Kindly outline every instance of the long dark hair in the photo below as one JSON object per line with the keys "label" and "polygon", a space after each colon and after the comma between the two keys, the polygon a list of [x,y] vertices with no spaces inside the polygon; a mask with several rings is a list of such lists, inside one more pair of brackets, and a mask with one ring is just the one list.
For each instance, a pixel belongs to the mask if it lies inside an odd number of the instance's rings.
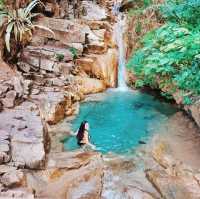
{"label": "long dark hair", "polygon": [[80,126],[76,137],[77,137],[77,140],[80,141],[83,139],[84,135],[85,127],[86,123],[88,123],[88,121],[83,121]]}

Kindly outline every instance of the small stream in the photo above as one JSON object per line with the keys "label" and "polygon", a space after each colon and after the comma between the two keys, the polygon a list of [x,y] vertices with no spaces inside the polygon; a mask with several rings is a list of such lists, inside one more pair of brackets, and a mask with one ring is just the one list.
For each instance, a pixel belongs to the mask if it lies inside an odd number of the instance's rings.
{"label": "small stream", "polygon": [[[96,145],[97,149],[98,150],[104,153],[110,152],[119,153],[127,153],[131,152],[142,143],[142,144],[146,143],[151,136],[155,133],[158,133],[160,128],[162,124],[167,122],[168,118],[173,115],[177,110],[169,104],[164,102],[161,102],[154,97],[150,95],[142,93],[138,91],[133,91],[129,90],[125,91],[121,91],[117,90],[109,90],[105,93],[105,97],[103,101],[95,102],[91,102],[83,103],[80,109],[80,113],[76,119],[72,123],[72,128],[75,132],[79,127],[80,123],[84,120],[88,121],[90,125],[91,142]],[[71,137],[68,141],[65,142],[65,150],[73,150],[78,148],[75,137]]]}

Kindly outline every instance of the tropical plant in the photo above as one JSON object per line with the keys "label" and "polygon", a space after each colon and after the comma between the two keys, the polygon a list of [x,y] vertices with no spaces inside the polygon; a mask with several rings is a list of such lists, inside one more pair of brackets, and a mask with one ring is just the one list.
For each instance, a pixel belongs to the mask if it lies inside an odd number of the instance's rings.
{"label": "tropical plant", "polygon": [[73,58],[73,60],[77,59],[78,55],[77,56],[78,53],[76,48],[72,47],[69,48],[71,49],[69,49],[72,54]]}
{"label": "tropical plant", "polygon": [[64,54],[61,54],[57,53],[56,55],[56,59],[60,62],[64,60]]}
{"label": "tropical plant", "polygon": [[7,10],[5,9],[2,11],[0,11],[0,26],[3,30],[3,32],[5,36],[5,43],[7,51],[10,52],[11,48],[10,49],[11,38],[13,37],[17,43],[25,43],[31,39],[32,37],[32,32],[34,29],[36,27],[49,31],[53,34],[54,34],[51,30],[43,26],[37,25],[32,23],[33,18],[39,15],[40,14],[36,13],[32,14],[31,12],[38,4],[42,4],[40,0],[34,0],[30,2],[30,3],[27,7],[23,8]]}

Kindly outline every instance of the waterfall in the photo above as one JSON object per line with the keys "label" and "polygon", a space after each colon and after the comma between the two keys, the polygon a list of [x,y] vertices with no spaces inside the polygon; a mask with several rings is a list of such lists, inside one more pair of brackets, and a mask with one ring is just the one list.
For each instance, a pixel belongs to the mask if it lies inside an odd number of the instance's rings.
{"label": "waterfall", "polygon": [[115,32],[115,37],[118,47],[119,52],[118,71],[118,89],[121,90],[127,90],[128,88],[125,81],[126,77],[126,65],[125,54],[124,49],[125,49],[124,45],[124,41],[123,37],[124,33],[124,29],[126,21],[124,20],[126,20],[123,14],[119,12],[117,12],[116,7],[114,11],[116,15],[117,13],[117,23],[116,23],[114,28]]}

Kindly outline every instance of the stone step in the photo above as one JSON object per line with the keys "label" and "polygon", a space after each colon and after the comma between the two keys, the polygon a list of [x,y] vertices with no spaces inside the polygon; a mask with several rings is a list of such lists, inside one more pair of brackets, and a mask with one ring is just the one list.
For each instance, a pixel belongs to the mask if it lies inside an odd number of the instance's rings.
{"label": "stone step", "polygon": [[23,53],[27,56],[31,56],[40,58],[44,58],[55,61],[61,61],[66,62],[71,61],[73,60],[73,56],[72,52],[68,49],[66,48],[62,48],[46,45],[42,46],[37,46],[39,47],[32,46],[28,46],[24,49]]}
{"label": "stone step", "polygon": [[54,61],[49,59],[36,57],[32,56],[24,56],[21,62],[18,62],[18,65],[23,71],[28,72],[33,71],[44,70],[50,72],[52,72],[65,75],[69,74],[72,69],[74,65],[73,62],[67,62],[69,63]]}

